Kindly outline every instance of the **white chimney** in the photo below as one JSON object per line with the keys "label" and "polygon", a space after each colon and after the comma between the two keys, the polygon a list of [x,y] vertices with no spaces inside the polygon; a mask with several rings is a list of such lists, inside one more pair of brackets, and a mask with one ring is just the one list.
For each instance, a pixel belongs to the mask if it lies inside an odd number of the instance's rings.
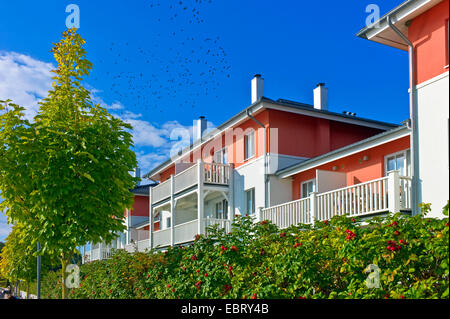
{"label": "white chimney", "polygon": [[320,110],[328,110],[328,88],[325,87],[325,83],[319,83],[315,89],[313,90],[314,96],[314,108]]}
{"label": "white chimney", "polygon": [[[141,178],[141,171],[139,167],[137,167],[136,169],[135,167],[134,173],[134,177]],[[137,186],[140,186],[141,182],[142,181],[138,181],[137,184]]]}
{"label": "white chimney", "polygon": [[194,123],[193,142],[194,142],[202,138],[207,128],[207,121],[205,117],[204,116],[200,116],[198,120],[194,121]]}
{"label": "white chimney", "polygon": [[252,104],[256,102],[262,97],[264,96],[264,80],[261,76],[260,74],[256,74],[253,78],[251,82],[251,98]]}

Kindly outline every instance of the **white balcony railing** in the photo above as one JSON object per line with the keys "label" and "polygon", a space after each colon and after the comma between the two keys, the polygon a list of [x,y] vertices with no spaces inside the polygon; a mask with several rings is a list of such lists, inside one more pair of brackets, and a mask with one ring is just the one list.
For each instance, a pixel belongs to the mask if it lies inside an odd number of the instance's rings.
{"label": "white balcony railing", "polygon": [[198,232],[198,220],[194,220],[178,225],[174,226],[174,243],[177,244],[193,241],[195,237],[195,236]]}
{"label": "white balcony railing", "polygon": [[153,246],[156,247],[162,247],[169,246],[171,243],[171,229],[163,229],[165,230],[161,230],[153,232]]}
{"label": "white balcony railing", "polygon": [[397,212],[401,210],[411,210],[411,177],[399,176],[398,171],[390,172],[388,176],[363,183],[318,194],[312,193],[309,197],[302,199],[267,208],[260,211],[259,220],[269,220],[276,224],[279,228],[286,228],[292,225],[303,224],[308,224],[318,221],[328,220],[337,215],[358,216],[366,216],[386,212]]}
{"label": "white balcony railing", "polygon": [[[220,228],[224,229],[226,233],[229,233],[231,230],[231,224],[230,220],[224,219],[211,218],[207,218],[203,220],[204,222],[205,229],[210,226],[217,225],[219,225],[219,229]],[[206,231],[206,235],[208,235],[207,233]]]}
{"label": "white balcony railing", "polygon": [[270,220],[281,228],[285,228],[291,225],[303,224],[307,224],[311,223],[310,206],[310,198],[309,197],[297,200],[279,205],[268,208],[262,211],[261,220]]}
{"label": "white balcony railing", "polygon": [[317,194],[316,199],[316,220],[324,220],[331,219],[333,216],[338,215],[358,216],[366,214],[372,214],[388,210],[388,196],[387,189],[388,177],[384,177],[382,178],[359,184],[331,191],[325,193]]}
{"label": "white balcony railing", "polygon": [[[200,175],[203,183],[211,184],[228,185],[231,174],[231,168],[229,164],[207,163],[200,162],[173,176],[174,180],[174,187],[173,191],[174,195],[198,184],[199,176],[199,165],[201,166],[200,171],[201,171]],[[166,199],[170,198],[172,189],[171,184],[171,180],[169,179],[152,188],[152,203],[156,203]]]}

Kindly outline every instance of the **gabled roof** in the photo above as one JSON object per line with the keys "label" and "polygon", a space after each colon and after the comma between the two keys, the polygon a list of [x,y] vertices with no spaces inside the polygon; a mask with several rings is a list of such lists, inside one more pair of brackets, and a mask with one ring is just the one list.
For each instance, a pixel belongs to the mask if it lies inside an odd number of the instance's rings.
{"label": "gabled roof", "polygon": [[168,168],[177,160],[185,156],[191,151],[200,146],[207,143],[219,134],[222,134],[226,129],[234,126],[244,121],[248,120],[247,111],[254,115],[265,109],[274,109],[301,114],[313,117],[325,118],[331,120],[343,122],[385,130],[396,127],[399,125],[390,123],[374,120],[323,110],[315,109],[313,105],[282,99],[275,100],[265,97],[261,97],[258,101],[252,104],[204,136],[201,140],[197,140],[188,147],[179,152],[177,156],[171,158],[159,165],[148,173],[144,175],[144,178],[151,178],[153,177],[163,170]]}
{"label": "gabled roof", "polygon": [[136,195],[147,196],[149,195],[149,188],[158,185],[158,183],[150,183],[152,184],[142,185],[136,186],[134,189],[130,190],[130,191]]}
{"label": "gabled roof", "polygon": [[442,1],[443,0],[409,0],[404,2],[383,16],[372,24],[361,29],[356,36],[366,39],[393,47],[403,50],[408,51],[408,46],[404,42],[389,26],[387,21],[387,17],[390,16],[393,24],[406,36],[408,35],[408,25],[410,21],[419,15],[430,9]]}
{"label": "gabled roof", "polygon": [[381,133],[360,141],[335,150],[325,154],[309,159],[297,164],[287,167],[276,172],[275,175],[284,178],[292,176],[299,173],[342,158],[388,142],[409,135],[411,131],[409,127],[405,126],[401,126],[382,133]]}

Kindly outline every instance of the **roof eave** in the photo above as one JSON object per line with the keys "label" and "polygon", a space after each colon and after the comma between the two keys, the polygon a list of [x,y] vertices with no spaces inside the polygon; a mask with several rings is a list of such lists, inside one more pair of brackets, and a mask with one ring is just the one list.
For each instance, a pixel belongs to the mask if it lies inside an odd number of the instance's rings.
{"label": "roof eave", "polygon": [[387,13],[370,25],[365,27],[358,32],[356,36],[403,50],[408,52],[408,47],[400,38],[397,34],[390,29],[387,21],[387,17],[390,16],[394,25],[399,28],[402,33],[407,34],[408,30],[406,23],[443,0],[409,0],[404,2]]}
{"label": "roof eave", "polygon": [[275,175],[281,178],[287,178],[312,168],[320,166],[347,156],[349,156],[367,149],[372,148],[387,142],[401,138],[410,134],[411,129],[406,126],[401,126],[391,130],[375,135],[366,139],[346,146],[330,152],[307,160],[283,169],[275,173]]}

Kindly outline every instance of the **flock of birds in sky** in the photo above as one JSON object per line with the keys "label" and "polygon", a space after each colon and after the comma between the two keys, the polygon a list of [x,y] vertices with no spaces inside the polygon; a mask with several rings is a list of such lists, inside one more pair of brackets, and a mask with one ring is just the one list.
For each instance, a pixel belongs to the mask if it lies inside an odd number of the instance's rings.
{"label": "flock of birds in sky", "polygon": [[[154,111],[161,112],[168,111],[177,106],[184,109],[188,107],[195,108],[197,102],[200,97],[218,98],[217,89],[223,81],[230,77],[231,67],[227,59],[227,54],[221,44],[219,36],[208,35],[208,31],[204,20],[201,15],[201,10],[203,6],[212,4],[213,0],[157,0],[145,3],[150,7],[152,13],[150,17],[152,26],[152,34],[148,37],[153,37],[148,43],[139,47],[127,40],[112,42],[108,51],[109,57],[114,57],[113,62],[109,61],[106,76],[111,82],[110,93],[113,99],[123,102],[128,107],[136,110],[150,108]],[[161,24],[169,21],[170,30]],[[98,62],[103,63],[103,59]]]}

